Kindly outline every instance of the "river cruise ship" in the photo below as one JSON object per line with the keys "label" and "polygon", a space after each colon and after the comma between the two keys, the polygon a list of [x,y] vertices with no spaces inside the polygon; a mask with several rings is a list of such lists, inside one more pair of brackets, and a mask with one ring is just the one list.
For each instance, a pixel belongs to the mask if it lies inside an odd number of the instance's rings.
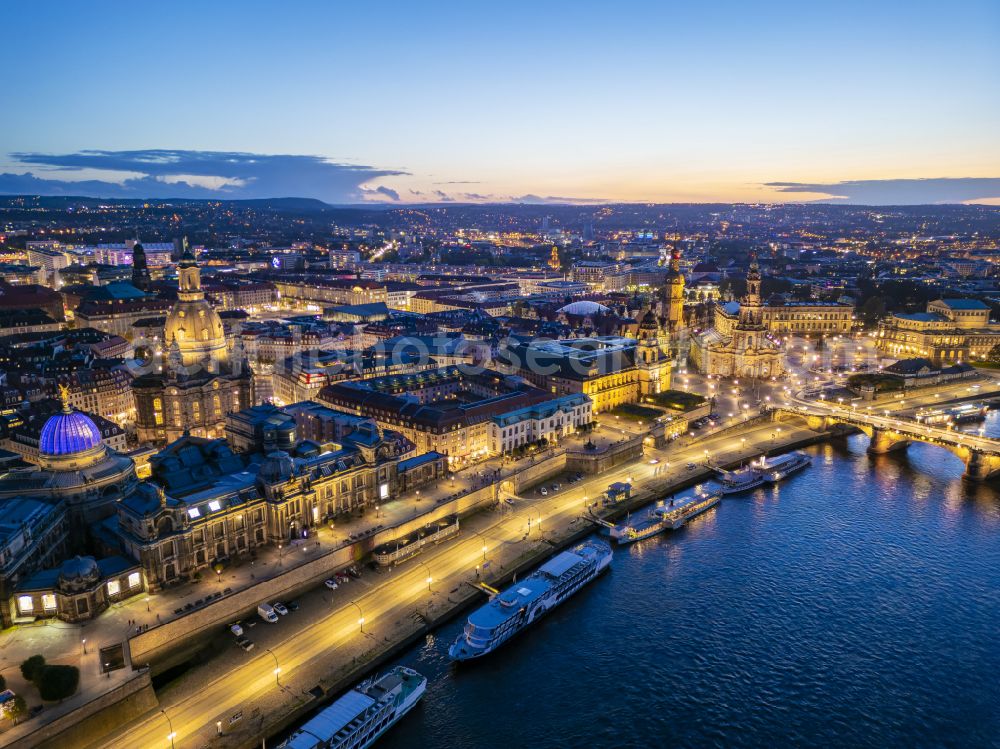
{"label": "river cruise ship", "polygon": [[366,749],[416,705],[425,692],[427,679],[416,671],[402,666],[397,666],[381,676],[364,682],[321,711],[279,745],[279,749]]}
{"label": "river cruise ship", "polygon": [[769,483],[776,483],[811,464],[812,457],[802,452],[793,452],[762,461],[759,467],[764,480]]}
{"label": "river cruise ship", "polygon": [[450,657],[457,661],[471,660],[491,653],[511,638],[567,599],[611,565],[612,548],[603,541],[591,539],[555,556],[528,577],[492,597],[490,601],[471,614],[463,631],[449,650]]}
{"label": "river cruise ship", "polygon": [[660,501],[637,519],[616,525],[609,529],[609,536],[620,545],[628,544],[648,538],[668,529],[675,530],[681,527],[689,520],[713,507],[721,501],[722,495],[719,491],[710,494],[702,493],[667,501]]}

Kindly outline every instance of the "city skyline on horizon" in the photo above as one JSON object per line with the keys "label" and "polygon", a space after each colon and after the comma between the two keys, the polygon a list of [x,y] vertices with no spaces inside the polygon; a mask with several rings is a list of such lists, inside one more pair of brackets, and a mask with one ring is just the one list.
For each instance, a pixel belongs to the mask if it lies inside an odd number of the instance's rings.
{"label": "city skyline on horizon", "polygon": [[[633,3],[605,14],[597,3],[566,9],[506,5],[503,9],[395,6],[390,12],[302,3],[295,14],[270,12],[266,6],[181,6],[172,12],[68,6],[57,18],[42,18],[33,7],[9,11],[22,32],[0,52],[0,60],[24,70],[7,86],[8,113],[0,161],[0,193],[149,198],[315,198],[331,204],[820,202],[871,204],[1000,203],[1000,105],[990,75],[1000,62],[1000,7],[975,0],[957,8],[893,3],[832,10],[779,1],[753,9],[725,1],[698,8]],[[93,54],[79,40],[99,33],[110,41]]]}

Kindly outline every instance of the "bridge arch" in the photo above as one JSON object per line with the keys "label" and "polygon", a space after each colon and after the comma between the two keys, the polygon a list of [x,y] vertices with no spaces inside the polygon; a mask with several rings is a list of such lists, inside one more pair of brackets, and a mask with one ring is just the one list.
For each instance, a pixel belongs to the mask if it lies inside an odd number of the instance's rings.
{"label": "bridge arch", "polygon": [[783,407],[788,412],[804,417],[810,429],[817,431],[831,431],[842,425],[861,432],[870,438],[869,452],[879,454],[905,449],[911,442],[920,442],[942,447],[960,458],[966,466],[965,477],[971,480],[984,481],[1000,477],[1000,440],[979,437],[903,419],[877,416],[862,412],[830,408],[818,409],[814,414],[811,409]]}

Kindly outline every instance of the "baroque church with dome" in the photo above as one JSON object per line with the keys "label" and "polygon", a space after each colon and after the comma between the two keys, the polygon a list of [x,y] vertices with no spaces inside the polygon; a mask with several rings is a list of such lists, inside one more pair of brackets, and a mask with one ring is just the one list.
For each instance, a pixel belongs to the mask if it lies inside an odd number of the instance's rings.
{"label": "baroque church with dome", "polygon": [[143,375],[132,381],[137,413],[136,427],[139,441],[159,444],[170,443],[186,434],[208,438],[224,437],[226,415],[255,404],[253,372],[239,349],[229,351],[222,320],[204,296],[197,261],[189,249],[185,250],[178,264],[178,299],[166,319],[163,336],[162,371]]}
{"label": "baroque church with dome", "polygon": [[139,484],[132,459],[116,452],[103,443],[100,430],[89,416],[70,408],[68,388],[61,388],[62,411],[48,419],[40,432],[38,466],[13,467],[0,474],[0,621],[5,627],[19,620],[56,616],[69,622],[90,618],[116,600],[143,590],[144,583],[135,562],[116,555],[99,560],[86,556],[65,560],[67,554],[86,550],[95,544],[87,531],[114,516],[120,499],[133,493]]}
{"label": "baroque church with dome", "polygon": [[74,535],[81,539],[87,525],[113,514],[116,501],[133,490],[138,481],[132,459],[109,448],[102,440],[101,432],[89,416],[70,407],[68,388],[62,387],[60,392],[63,403],[62,412],[49,418],[40,432],[38,466],[12,468],[0,475],[0,503],[4,498],[17,496],[49,499],[66,505]]}
{"label": "baroque church with dome", "polygon": [[764,319],[763,305],[761,299],[761,275],[757,260],[754,254],[747,275],[747,291],[740,304],[739,317],[728,336],[713,327],[694,336],[691,341],[690,358],[695,367],[702,373],[724,377],[763,378],[781,377],[784,373],[784,355],[779,342],[771,333]]}

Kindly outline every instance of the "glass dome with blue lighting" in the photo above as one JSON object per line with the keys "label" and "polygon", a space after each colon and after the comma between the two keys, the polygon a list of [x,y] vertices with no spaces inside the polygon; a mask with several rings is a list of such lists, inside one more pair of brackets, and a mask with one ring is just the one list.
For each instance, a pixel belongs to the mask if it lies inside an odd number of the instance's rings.
{"label": "glass dome with blue lighting", "polygon": [[39,445],[39,452],[44,455],[53,456],[69,455],[88,451],[100,445],[102,440],[100,431],[94,422],[85,414],[73,411],[68,405],[68,392],[63,392],[63,412],[48,418],[41,431]]}

